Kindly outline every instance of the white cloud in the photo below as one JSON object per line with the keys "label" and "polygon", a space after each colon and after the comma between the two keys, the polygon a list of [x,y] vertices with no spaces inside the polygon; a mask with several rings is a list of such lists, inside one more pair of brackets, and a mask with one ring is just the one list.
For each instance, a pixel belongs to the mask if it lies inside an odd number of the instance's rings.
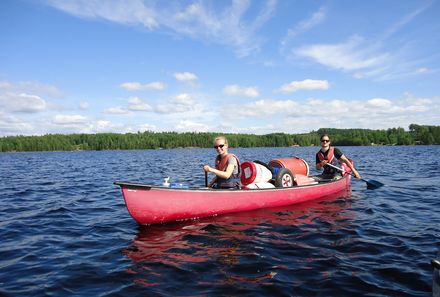
{"label": "white cloud", "polygon": [[33,113],[45,111],[47,107],[46,101],[40,97],[35,95],[31,95],[24,93],[18,94],[8,92],[0,96],[0,107],[3,107],[7,111],[14,112]]}
{"label": "white cloud", "polygon": [[282,93],[290,93],[295,92],[299,90],[326,90],[330,87],[328,81],[324,80],[317,80],[305,79],[307,80],[299,81],[292,81],[291,83],[281,86],[278,91]]}
{"label": "white cloud", "polygon": [[116,133],[135,133],[139,131],[143,132],[147,130],[156,130],[156,127],[151,125],[146,124],[136,125],[131,125],[119,123],[114,123],[109,121],[103,120],[97,120],[95,121],[90,121],[84,124],[81,128],[76,129],[81,133],[103,133],[107,132]]}
{"label": "white cloud", "polygon": [[433,3],[432,1],[427,1],[426,4],[417,9],[412,11],[408,14],[404,16],[397,22],[393,24],[387,29],[382,37],[382,39],[386,39],[393,35],[394,34],[399,31],[405,26],[411,22],[420,14],[430,7]]}
{"label": "white cloud", "polygon": [[435,112],[436,108],[440,105],[439,104],[435,102],[440,102],[439,98],[418,98],[412,94],[410,93],[406,93],[405,96],[406,96],[406,100],[407,110],[411,113],[425,113],[430,112],[431,108],[431,112]]}
{"label": "white cloud", "polygon": [[368,100],[366,104],[367,107],[376,108],[389,108],[392,106],[392,102],[390,100],[381,98],[375,98]]}
{"label": "white cloud", "polygon": [[[259,123],[259,133],[269,133],[273,131],[291,133],[306,132],[322,128],[324,122],[326,127],[345,128],[355,128],[386,129],[392,127],[402,127],[406,128],[412,123],[417,123],[431,125],[438,125],[438,116],[440,109],[439,99],[410,97],[406,94],[406,98],[398,99],[373,98],[366,100],[361,100],[317,99],[313,98],[299,102],[291,100],[259,100],[251,103],[230,105],[222,107],[222,115],[229,123],[233,127],[240,129],[237,123],[245,121],[244,127],[255,126],[255,123]],[[256,132],[248,128],[247,132],[252,133]],[[274,125],[273,129],[268,126]]]}
{"label": "white cloud", "polygon": [[223,92],[228,95],[235,96],[255,97],[259,97],[259,92],[257,87],[242,87],[238,85],[228,85],[224,87]]}
{"label": "white cloud", "polygon": [[208,131],[208,126],[204,124],[191,121],[187,120],[183,120],[179,122],[175,127],[176,130],[182,132],[204,132]]}
{"label": "white cloud", "polygon": [[142,84],[138,82],[128,82],[120,84],[120,87],[128,91],[132,91],[151,90],[163,90],[167,87],[166,86],[164,83],[158,82],[154,82],[150,83]]}
{"label": "white cloud", "polygon": [[79,105],[79,106],[81,110],[85,110],[89,108],[89,103],[85,101],[81,101]]}
{"label": "white cloud", "polygon": [[[91,120],[86,117],[82,115],[77,115],[56,114],[52,119],[51,123],[41,123],[44,125],[43,129],[44,133],[87,133],[120,132],[118,133],[134,132],[138,131],[127,125],[126,124],[114,123],[107,120],[98,119],[96,120]],[[44,134],[41,131],[40,134]]]}
{"label": "white cloud", "polygon": [[171,103],[185,105],[193,105],[196,103],[194,98],[190,95],[186,93],[181,93],[183,94],[179,94],[171,99]]}
{"label": "white cloud", "polygon": [[193,96],[187,93],[182,93],[168,99],[164,104],[151,105],[147,103],[138,97],[132,97],[128,98],[128,103],[126,107],[122,106],[117,106],[108,108],[103,111],[103,113],[110,114],[127,114],[134,110],[134,112],[139,111],[150,112],[162,114],[179,114],[186,113],[188,116],[190,112],[193,117],[198,117],[205,112],[203,107],[197,101]]}
{"label": "white cloud", "polygon": [[136,97],[130,97],[128,100],[128,109],[132,111],[152,111],[152,107],[147,103],[141,100],[140,98]]}
{"label": "white cloud", "polygon": [[302,34],[307,31],[318,25],[324,21],[326,17],[326,11],[325,7],[320,7],[318,11],[314,12],[311,17],[300,22],[292,28],[289,29],[285,37],[282,39],[281,44],[281,50],[283,51],[284,49],[290,41],[292,39],[298,35]]}
{"label": "white cloud", "polygon": [[432,104],[435,104],[433,100],[426,98],[412,98],[408,100],[408,104],[410,105],[419,106],[424,106],[428,107]]}
{"label": "white cloud", "polygon": [[196,118],[203,117],[203,113],[204,114],[208,112],[205,108],[203,104],[200,104],[196,98],[192,95],[187,93],[181,93],[171,98],[163,104],[160,104],[155,107],[155,112],[163,114],[167,114],[169,115],[174,114],[178,114],[179,118],[185,117],[193,119]]}
{"label": "white cloud", "polygon": [[104,110],[104,113],[111,114],[126,114],[130,111],[127,110],[129,109],[119,106],[115,107],[111,107]]}
{"label": "white cloud", "polygon": [[353,36],[345,42],[336,44],[318,44],[305,46],[292,50],[293,54],[292,58],[308,58],[312,61],[333,69],[351,73],[354,78],[359,79],[370,78],[383,81],[388,80],[395,80],[428,72],[426,67],[417,67],[421,60],[416,60],[408,53],[412,51],[402,44],[400,48],[391,51],[385,49],[385,44],[381,41],[367,40],[359,36]]}
{"label": "white cloud", "polygon": [[130,25],[135,25],[140,24],[149,29],[153,29],[159,26],[158,22],[156,19],[154,8],[147,7],[141,0],[123,1],[124,0],[105,1],[107,2],[88,0],[67,1],[61,0],[48,0],[49,4],[56,8],[76,16],[94,19],[99,18],[118,23]]}
{"label": "white cloud", "polygon": [[238,56],[246,56],[259,50],[262,40],[256,33],[274,14],[276,4],[276,0],[261,1],[261,7],[251,7],[252,1],[233,1],[229,7],[221,8],[214,2],[195,2],[191,3],[164,1],[157,3],[138,0],[129,1],[115,0],[111,1],[83,0],[70,1],[60,0],[49,0],[49,5],[75,16],[93,19],[101,19],[129,26],[142,26],[152,30],[170,31],[177,34],[208,42],[232,47]]}
{"label": "white cloud", "polygon": [[365,74],[360,72],[357,72],[353,74],[353,77],[357,79],[362,79],[366,77],[366,76]]}
{"label": "white cloud", "polygon": [[13,87],[14,86],[10,83],[6,81],[0,81],[0,90],[11,90]]}
{"label": "white cloud", "polygon": [[155,111],[159,113],[167,114],[180,113],[185,113],[201,109],[201,106],[197,104],[197,100],[191,95],[186,93],[182,93],[170,98],[170,100],[164,104],[160,104],[156,106]]}
{"label": "white cloud", "polygon": [[375,67],[379,67],[385,63],[389,58],[389,54],[377,53],[374,47],[369,44],[369,42],[358,36],[354,36],[344,43],[338,44],[321,44],[301,47],[295,50],[296,55],[303,57],[307,57],[319,63],[329,67],[346,71],[352,71],[364,69],[369,69]]}
{"label": "white cloud", "polygon": [[[276,100],[259,100],[254,102],[245,104],[237,104],[230,106],[224,106],[222,114],[231,119],[236,118],[247,118],[251,117],[256,118],[264,118],[270,116],[285,114],[291,111],[297,110],[299,106],[295,101],[289,100],[284,101]],[[233,113],[229,112],[234,109]]]}
{"label": "white cloud", "polygon": [[0,111],[0,135],[25,135],[31,131],[36,127],[31,123],[21,119],[9,114],[4,113]]}
{"label": "white cloud", "polygon": [[134,91],[143,89],[142,88],[142,84],[138,82],[126,82],[121,84],[120,87],[129,91]]}
{"label": "white cloud", "polygon": [[262,40],[256,36],[256,31],[273,16],[276,4],[275,0],[263,1],[261,9],[250,9],[251,1],[233,1],[231,6],[223,9],[200,2],[193,3],[178,12],[171,18],[167,20],[167,25],[180,34],[181,34],[215,43],[233,47],[237,55],[241,57],[250,55],[252,53],[258,51]]}
{"label": "white cloud", "polygon": [[44,84],[37,82],[26,81],[22,82],[15,83],[11,83],[7,81],[0,81],[0,90],[7,92],[16,93],[20,93],[35,94],[40,96],[47,97],[57,98],[62,97],[62,93],[57,87],[50,85]]}
{"label": "white cloud", "polygon": [[147,124],[142,124],[141,126],[140,124],[136,130],[139,131],[153,131],[157,130],[157,127],[155,125]]}
{"label": "white cloud", "polygon": [[165,104],[160,104],[156,106],[155,111],[162,114],[163,114],[184,113],[192,111],[195,107],[196,106],[184,104],[177,104],[171,102],[171,101]]}
{"label": "white cloud", "polygon": [[176,80],[186,82],[190,82],[198,80],[198,78],[195,74],[188,72],[178,72],[180,73],[175,73],[174,75],[176,79]]}
{"label": "white cloud", "polygon": [[424,74],[430,72],[430,69],[426,67],[423,67],[416,69],[416,73],[419,74]]}
{"label": "white cloud", "polygon": [[344,42],[338,43],[316,44],[308,45],[293,49],[291,58],[308,58],[315,62],[331,68],[351,73],[356,79],[371,78],[378,80],[393,80],[428,72],[428,68],[419,66],[421,62],[426,63],[427,57],[414,57],[424,45],[414,46],[413,37],[407,38],[399,36],[399,38],[391,38],[401,31],[432,5],[432,0],[423,5],[419,8],[414,10],[386,28],[381,32],[375,34],[376,38],[364,38],[359,35],[354,35]]}
{"label": "white cloud", "polygon": [[115,126],[110,121],[102,120],[97,120],[97,121],[91,123],[89,126],[91,130],[97,133],[101,132],[105,132],[112,131]]}
{"label": "white cloud", "polygon": [[[182,132],[187,131],[218,131],[261,134],[276,132],[296,133],[307,132],[321,128],[324,122],[326,127],[384,129],[392,127],[402,127],[406,128],[412,123],[431,125],[438,125],[438,115],[440,111],[440,97],[418,97],[410,93],[404,94],[403,98],[373,98],[361,100],[323,99],[312,98],[305,101],[301,100],[282,100],[266,99],[244,104],[229,104],[220,108],[219,112],[205,109],[191,96],[184,93],[171,98],[167,106],[169,110],[158,116],[159,121],[155,120],[156,115],[152,114],[152,123],[131,123],[132,120],[139,120],[139,117],[130,117],[130,124],[102,119],[91,120],[87,116],[79,114],[56,114],[49,122],[44,118],[37,118],[26,115],[21,118],[0,110],[0,135],[31,135],[51,133],[82,133],[115,132],[125,133],[149,130],[154,131],[169,131],[169,129]],[[172,100],[179,100],[183,104],[171,103]],[[195,104],[188,104],[193,98]],[[159,112],[154,107],[152,112]],[[125,113],[128,109],[121,108]]]}
{"label": "white cloud", "polygon": [[85,116],[79,115],[72,115],[58,114],[54,116],[52,120],[53,123],[59,125],[79,125],[83,124],[87,122],[87,118]]}

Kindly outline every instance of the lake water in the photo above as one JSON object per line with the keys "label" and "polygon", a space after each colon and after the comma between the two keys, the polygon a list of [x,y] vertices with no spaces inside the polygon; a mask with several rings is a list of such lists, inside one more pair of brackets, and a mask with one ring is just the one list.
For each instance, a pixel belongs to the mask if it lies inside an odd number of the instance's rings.
{"label": "lake water", "polygon": [[[0,295],[11,296],[308,296],[430,296],[432,285],[431,259],[435,258],[440,246],[440,199],[438,182],[440,178],[440,146],[412,146],[408,147],[341,147],[342,151],[354,160],[364,178],[377,180],[387,185],[375,190],[367,190],[364,182],[353,180],[351,192],[341,197],[329,197],[308,203],[166,224],[140,227],[128,214],[119,188],[112,183],[116,180],[160,184],[164,176],[171,176],[171,182],[183,182],[195,186],[204,185],[203,163],[212,163],[216,152],[212,149],[191,149],[82,152],[0,153]],[[247,149],[230,149],[243,160],[269,161],[279,157],[300,156],[313,165],[316,148],[251,148]]]}

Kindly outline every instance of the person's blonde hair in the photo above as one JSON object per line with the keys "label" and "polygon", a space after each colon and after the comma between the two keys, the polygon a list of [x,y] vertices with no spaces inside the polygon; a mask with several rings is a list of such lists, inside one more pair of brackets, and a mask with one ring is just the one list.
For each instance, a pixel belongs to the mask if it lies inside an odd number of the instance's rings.
{"label": "person's blonde hair", "polygon": [[228,145],[228,141],[226,137],[224,136],[217,136],[214,140],[213,142],[215,143],[217,140],[223,140],[223,142],[227,145]]}

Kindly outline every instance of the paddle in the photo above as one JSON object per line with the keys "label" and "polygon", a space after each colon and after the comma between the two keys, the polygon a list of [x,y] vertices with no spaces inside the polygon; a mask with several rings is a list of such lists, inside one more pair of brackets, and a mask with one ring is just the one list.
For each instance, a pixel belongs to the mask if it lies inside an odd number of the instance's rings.
{"label": "paddle", "polygon": [[205,170],[205,187],[208,187],[208,174]]}
{"label": "paddle", "polygon": [[[374,180],[368,180],[368,181],[362,178],[360,179],[365,182],[366,182],[367,188],[368,189],[375,189],[380,187],[384,185],[384,184],[378,181]],[[327,165],[342,172],[346,172],[344,169],[340,168],[329,163],[325,164]],[[351,175],[355,177],[355,176],[353,173],[349,172],[347,172]]]}

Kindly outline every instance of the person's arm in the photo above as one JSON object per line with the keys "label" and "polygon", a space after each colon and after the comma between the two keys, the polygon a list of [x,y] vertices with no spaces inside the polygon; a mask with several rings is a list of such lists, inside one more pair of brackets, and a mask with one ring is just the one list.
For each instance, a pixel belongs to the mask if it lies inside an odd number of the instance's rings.
{"label": "person's arm", "polygon": [[[211,188],[212,188],[215,183],[217,183],[217,176],[216,176],[209,182],[208,187]],[[212,172],[212,170],[216,170],[208,165],[204,165],[204,167],[203,168],[206,173]]]}
{"label": "person's arm", "polygon": [[316,158],[316,168],[317,170],[321,170],[328,162],[327,160],[320,161],[317,155]]}
{"label": "person's arm", "polygon": [[316,168],[317,170],[321,170],[328,162],[327,160],[323,160],[316,164]]}
{"label": "person's arm", "polygon": [[217,181],[217,177],[218,176],[214,177],[208,185],[209,188],[212,188],[215,183],[216,185]]}
{"label": "person's arm", "polygon": [[361,179],[361,176],[360,175],[353,165],[349,160],[349,159],[344,156],[346,155],[343,155],[338,159],[344,162],[351,170],[355,176],[356,178]]}
{"label": "person's arm", "polygon": [[217,177],[225,179],[227,179],[231,176],[234,169],[234,164],[229,163],[227,167],[226,171],[221,171],[217,169],[213,168],[208,165],[206,165],[204,166],[204,170],[207,172],[214,173]]}

